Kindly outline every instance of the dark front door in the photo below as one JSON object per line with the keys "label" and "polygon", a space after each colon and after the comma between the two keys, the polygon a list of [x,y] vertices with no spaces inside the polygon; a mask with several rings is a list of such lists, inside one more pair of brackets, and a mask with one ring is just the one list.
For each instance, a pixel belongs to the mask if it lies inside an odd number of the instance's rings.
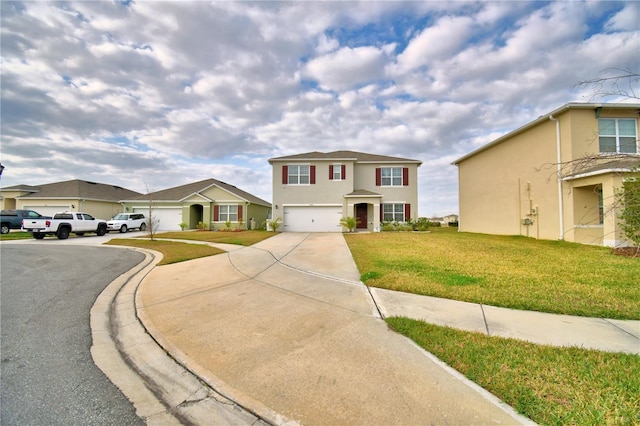
{"label": "dark front door", "polygon": [[367,204],[358,204],[355,206],[356,210],[356,218],[358,219],[357,228],[358,229],[367,229],[368,227],[368,218],[367,214],[368,206]]}

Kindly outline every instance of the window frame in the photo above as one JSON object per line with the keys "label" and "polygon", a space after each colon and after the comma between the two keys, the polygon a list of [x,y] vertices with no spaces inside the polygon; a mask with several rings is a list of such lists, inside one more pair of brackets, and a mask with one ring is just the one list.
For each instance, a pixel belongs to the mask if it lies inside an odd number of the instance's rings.
{"label": "window frame", "polygon": [[[287,166],[287,185],[298,185],[302,186],[311,185],[311,164],[291,164]],[[306,173],[302,173],[301,170],[304,166],[307,168]],[[301,182],[302,177],[306,177],[307,182]],[[297,178],[297,182],[292,182],[292,177]],[[294,169],[298,171],[295,173],[291,173]]]}
{"label": "window frame", "polygon": [[[604,117],[598,119],[598,131],[599,153],[604,155],[625,154],[639,154],[638,143],[638,124],[636,119],[632,118],[614,118]],[[633,121],[635,135],[621,135],[620,130],[620,121]],[[622,151],[621,148],[626,145],[621,143],[621,138],[634,138],[634,151],[629,152],[627,151]],[[609,150],[603,150],[603,138],[615,138],[615,151]],[[613,121],[613,132],[603,134],[603,130],[611,127],[609,126],[600,126],[606,120]]]}
{"label": "window frame", "polygon": [[335,163],[333,164],[332,165],[332,176],[331,180],[336,181],[340,181],[344,179],[342,175],[342,166],[344,166],[340,163]]}
{"label": "window frame", "polygon": [[[405,214],[405,203],[382,203],[382,215],[381,222],[398,222],[402,223],[406,221]],[[392,219],[386,219],[387,214],[391,214]],[[391,212],[385,211],[387,210],[387,206],[391,206]],[[397,215],[400,215],[401,220],[397,220]],[[396,210],[399,209],[399,211]]]}
{"label": "window frame", "polygon": [[[223,223],[230,222],[238,222],[238,217],[239,212],[238,208],[238,204],[218,204],[218,221]],[[235,209],[235,213],[229,212],[233,206]],[[235,215],[235,219],[230,216]]]}
{"label": "window frame", "polygon": [[[403,171],[404,167],[393,167],[389,166],[387,167],[380,167],[380,182],[382,187],[400,187],[404,186],[403,177],[404,172]],[[390,175],[385,177],[385,170],[390,171]],[[399,172],[399,175],[396,175],[395,171]],[[385,183],[385,179],[387,182],[389,183]],[[395,183],[397,179],[397,183]]]}

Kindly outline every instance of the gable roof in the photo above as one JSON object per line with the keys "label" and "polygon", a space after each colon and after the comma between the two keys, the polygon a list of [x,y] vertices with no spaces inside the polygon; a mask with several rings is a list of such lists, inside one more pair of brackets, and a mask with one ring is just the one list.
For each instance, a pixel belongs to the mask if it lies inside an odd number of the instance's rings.
{"label": "gable roof", "polygon": [[278,161],[286,161],[325,160],[346,160],[364,163],[415,163],[419,166],[423,163],[418,160],[396,157],[365,153],[345,150],[324,153],[316,151],[305,153],[287,156],[272,158],[268,160],[270,163]]}
{"label": "gable roof", "polygon": [[255,204],[271,207],[271,203],[264,200],[236,187],[236,186],[211,178],[205,180],[166,189],[150,193],[145,195],[141,194],[135,197],[127,199],[121,199],[121,201],[135,201],[152,199],[154,201],[180,202],[193,195],[199,195],[207,199],[209,199],[200,193],[214,186],[216,186],[249,202]]}
{"label": "gable roof", "polygon": [[542,122],[549,121],[550,118],[558,115],[572,109],[576,110],[581,109],[593,110],[610,109],[618,110],[623,109],[631,110],[635,109],[640,110],[640,104],[630,103],[627,104],[623,103],[568,103],[551,112],[543,115],[519,128],[502,136],[495,140],[478,148],[454,161],[452,165],[457,165],[461,162],[473,156],[505,141],[536,126]]}
{"label": "gable roof", "polygon": [[140,195],[140,193],[117,186],[81,180],[72,180],[36,186],[18,185],[4,189],[4,191],[11,190],[22,190],[32,192],[18,197],[22,199],[65,198],[66,199],[86,199],[117,202],[124,198],[128,198]]}

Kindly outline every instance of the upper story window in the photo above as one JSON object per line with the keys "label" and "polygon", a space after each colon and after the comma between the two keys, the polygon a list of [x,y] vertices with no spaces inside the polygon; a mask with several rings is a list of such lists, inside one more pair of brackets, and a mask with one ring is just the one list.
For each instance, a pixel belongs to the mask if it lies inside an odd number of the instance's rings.
{"label": "upper story window", "polygon": [[288,165],[288,184],[294,185],[297,184],[310,184],[310,165]]}
{"label": "upper story window", "polygon": [[345,180],[346,178],[346,166],[343,164],[331,164],[333,165],[329,165],[329,180]]}
{"label": "upper story window", "polygon": [[408,168],[398,167],[382,167],[376,169],[376,186],[408,186],[409,177]]}
{"label": "upper story window", "polygon": [[637,153],[637,128],[635,119],[621,119],[603,118],[598,120],[599,144],[600,153]]}
{"label": "upper story window", "polygon": [[288,185],[311,185],[315,184],[315,180],[316,165],[282,165],[282,183]]}

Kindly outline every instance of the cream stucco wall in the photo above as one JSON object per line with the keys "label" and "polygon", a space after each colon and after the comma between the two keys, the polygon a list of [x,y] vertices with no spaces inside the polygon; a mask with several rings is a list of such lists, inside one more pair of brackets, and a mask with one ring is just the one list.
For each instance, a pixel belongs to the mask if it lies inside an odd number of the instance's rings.
{"label": "cream stucco wall", "polygon": [[[549,121],[527,133],[519,134],[507,143],[501,143],[466,160],[459,164],[459,188],[460,206],[459,229],[464,232],[474,232],[507,235],[525,235],[540,238],[557,239],[559,234],[558,197],[555,162],[556,156],[556,128],[554,122]],[[525,219],[531,220],[533,225],[522,225]],[[536,214],[531,214],[534,208]]]}
{"label": "cream stucco wall", "polygon": [[[625,244],[616,218],[618,213],[613,208],[615,188],[619,188],[623,179],[619,173],[604,171],[594,176],[577,178],[562,178],[562,209],[560,203],[557,174],[556,122],[545,117],[538,120],[537,123],[463,159],[457,163],[459,177],[460,231],[507,235],[523,235],[544,239],[563,239],[568,241],[611,246]],[[599,153],[598,132],[598,119],[594,109],[568,108],[554,117],[559,122],[560,132],[562,175],[567,176],[573,172],[569,162]],[[608,110],[604,108],[598,112],[600,118],[638,118],[637,109],[621,110]],[[600,224],[599,199],[597,192],[600,187],[604,204],[604,220]],[[605,154],[600,161],[611,161]],[[530,225],[523,225],[524,220],[530,221]]]}

